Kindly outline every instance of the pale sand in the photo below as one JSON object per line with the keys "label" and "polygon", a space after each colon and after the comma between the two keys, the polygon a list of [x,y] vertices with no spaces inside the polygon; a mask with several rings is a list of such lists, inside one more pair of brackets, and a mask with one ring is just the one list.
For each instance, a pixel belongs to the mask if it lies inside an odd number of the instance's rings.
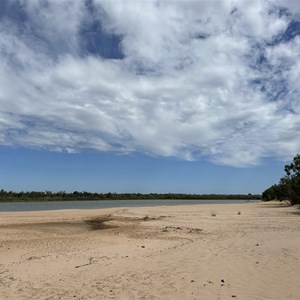
{"label": "pale sand", "polygon": [[[227,204],[109,209],[12,213],[0,213],[0,299],[205,299],[252,299],[300,299],[300,210],[295,207],[285,207],[272,203]],[[217,216],[211,216],[211,210],[216,211]],[[98,221],[88,222],[93,218],[99,218]]]}

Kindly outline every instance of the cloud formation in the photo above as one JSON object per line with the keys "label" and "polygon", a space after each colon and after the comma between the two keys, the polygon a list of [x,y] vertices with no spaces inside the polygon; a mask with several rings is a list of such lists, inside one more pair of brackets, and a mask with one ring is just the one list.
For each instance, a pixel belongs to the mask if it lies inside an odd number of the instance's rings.
{"label": "cloud formation", "polygon": [[255,165],[268,156],[287,160],[300,150],[300,6],[297,1],[119,1],[117,6],[113,1],[89,0],[84,1],[60,0],[49,1],[29,0],[3,0],[0,5],[0,145],[29,147],[60,151],[84,151],[88,149],[123,153],[140,152],[160,156],[172,156],[188,160],[205,159],[218,163],[236,166]]}

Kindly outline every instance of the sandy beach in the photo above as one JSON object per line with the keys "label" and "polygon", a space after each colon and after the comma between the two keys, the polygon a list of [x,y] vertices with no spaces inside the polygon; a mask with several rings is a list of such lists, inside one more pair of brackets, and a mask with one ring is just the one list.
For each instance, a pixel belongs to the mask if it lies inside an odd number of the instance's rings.
{"label": "sandy beach", "polygon": [[247,203],[245,204],[219,204],[111,209],[47,211],[39,212],[0,212],[0,299],[205,299],[271,299],[300,299],[300,279],[300,210],[296,207],[285,207],[284,203]]}

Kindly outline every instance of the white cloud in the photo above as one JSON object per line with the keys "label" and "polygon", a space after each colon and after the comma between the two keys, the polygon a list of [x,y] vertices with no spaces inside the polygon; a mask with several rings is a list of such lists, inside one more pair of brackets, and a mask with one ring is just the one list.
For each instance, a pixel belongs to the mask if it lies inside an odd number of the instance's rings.
{"label": "white cloud", "polygon": [[[56,151],[82,151],[89,149],[127,153],[137,151],[160,156],[173,156],[189,160],[206,158],[217,163],[239,166],[258,164],[264,157],[274,156],[283,159],[289,158],[300,151],[299,80],[300,75],[299,52],[299,41],[297,37],[289,41],[272,42],[286,30],[292,17],[288,15],[280,15],[277,1],[124,1],[116,5],[109,1],[95,1],[92,17],[102,21],[103,31],[99,36],[114,34],[120,37],[124,59],[106,59],[81,50],[80,36],[81,24],[92,15],[82,1],[52,1],[47,5],[42,5],[45,1],[22,1],[28,20],[24,23],[17,19],[1,17],[0,25],[0,144],[50,149]],[[285,90],[275,100],[281,84]],[[257,63],[262,55],[266,61]]]}

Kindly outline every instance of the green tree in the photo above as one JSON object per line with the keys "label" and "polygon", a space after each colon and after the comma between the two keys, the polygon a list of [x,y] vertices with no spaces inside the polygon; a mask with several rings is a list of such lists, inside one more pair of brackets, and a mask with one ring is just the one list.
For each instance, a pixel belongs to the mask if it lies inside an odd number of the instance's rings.
{"label": "green tree", "polygon": [[298,154],[293,158],[293,162],[290,164],[285,166],[284,170],[285,170],[286,175],[282,180],[285,184],[287,192],[287,194],[292,205],[296,204],[300,204],[300,155]]}
{"label": "green tree", "polygon": [[298,154],[293,158],[293,162],[291,164],[285,165],[284,170],[286,174],[283,178],[281,178],[278,184],[275,184],[263,192],[262,196],[263,200],[268,201],[273,199],[284,200],[288,200],[291,205],[300,204],[300,155]]}

